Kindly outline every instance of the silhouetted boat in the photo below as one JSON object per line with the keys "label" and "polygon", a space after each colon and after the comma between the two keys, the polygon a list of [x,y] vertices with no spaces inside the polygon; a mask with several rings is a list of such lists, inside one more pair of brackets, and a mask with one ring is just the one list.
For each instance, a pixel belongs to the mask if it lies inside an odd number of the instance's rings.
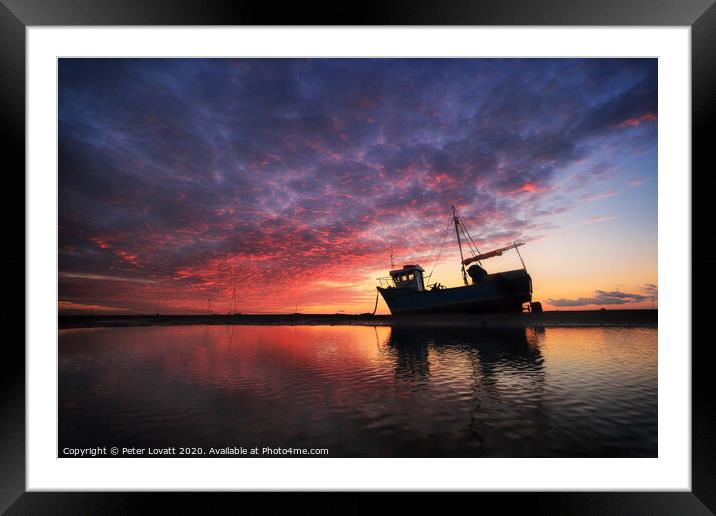
{"label": "silhouetted boat", "polygon": [[[541,303],[532,302],[532,280],[526,269],[518,248],[525,244],[517,241],[508,246],[485,253],[480,253],[458,216],[455,207],[452,206],[451,222],[454,226],[460,251],[461,267],[464,286],[447,288],[438,283],[426,286],[424,276],[424,269],[418,264],[405,265],[399,269],[389,271],[389,277],[378,279],[382,283],[377,288],[388,306],[392,314],[464,313],[507,312],[522,312],[526,303],[528,309],[535,312],[542,311]],[[481,266],[481,262],[514,249],[517,253],[522,264],[521,269],[489,274]],[[463,231],[473,257],[464,258],[461,237]],[[467,275],[471,276],[472,284],[468,283]]]}

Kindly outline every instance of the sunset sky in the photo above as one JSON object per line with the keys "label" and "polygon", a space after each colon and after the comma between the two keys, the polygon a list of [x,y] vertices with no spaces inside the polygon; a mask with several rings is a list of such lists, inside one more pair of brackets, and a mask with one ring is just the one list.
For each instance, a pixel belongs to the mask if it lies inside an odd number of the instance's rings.
{"label": "sunset sky", "polygon": [[[657,289],[657,59],[59,59],[59,307],[61,313],[206,313],[209,300],[213,312],[226,314],[235,287],[239,312],[369,312],[374,308],[376,277],[388,275],[391,244],[396,264],[419,263],[441,284],[462,285],[455,233],[448,234],[438,265],[434,266],[450,212],[454,203],[481,252],[522,239],[522,256],[533,279],[534,297],[547,309],[650,308]],[[482,263],[489,273],[521,267],[515,252]],[[388,313],[381,299],[377,313]]]}

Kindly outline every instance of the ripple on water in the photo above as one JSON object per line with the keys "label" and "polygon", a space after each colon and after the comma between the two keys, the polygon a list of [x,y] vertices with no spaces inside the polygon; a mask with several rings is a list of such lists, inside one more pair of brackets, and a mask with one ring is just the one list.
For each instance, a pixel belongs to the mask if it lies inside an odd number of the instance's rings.
{"label": "ripple on water", "polygon": [[178,327],[106,328],[90,332],[60,331],[59,350],[59,422],[61,446],[91,446],[112,442],[133,446],[166,445],[170,443],[206,447],[284,445],[328,448],[333,456],[657,456],[657,330],[646,328],[564,328],[489,330],[370,327],[184,326]]}

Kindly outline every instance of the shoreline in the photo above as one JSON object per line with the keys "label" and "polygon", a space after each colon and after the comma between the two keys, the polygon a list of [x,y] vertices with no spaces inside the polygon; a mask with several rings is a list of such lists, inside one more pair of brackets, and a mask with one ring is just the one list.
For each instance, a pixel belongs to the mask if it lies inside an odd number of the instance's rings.
{"label": "shoreline", "polygon": [[658,327],[658,310],[640,310],[545,311],[541,313],[491,314],[417,315],[323,314],[251,314],[215,315],[58,315],[58,329],[114,327],[170,326],[191,325],[281,325],[292,326],[303,325],[316,326],[329,325],[393,326],[504,327],[528,327],[532,326],[557,327]]}

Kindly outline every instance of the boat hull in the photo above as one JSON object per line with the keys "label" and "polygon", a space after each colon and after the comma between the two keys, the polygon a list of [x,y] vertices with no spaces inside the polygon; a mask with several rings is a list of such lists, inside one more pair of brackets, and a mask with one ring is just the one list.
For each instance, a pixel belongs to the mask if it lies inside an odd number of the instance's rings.
{"label": "boat hull", "polygon": [[452,288],[417,291],[405,288],[377,287],[392,314],[470,313],[509,312],[521,312],[523,304],[532,301],[532,285],[530,276],[524,269],[516,270],[488,275],[478,284]]}

